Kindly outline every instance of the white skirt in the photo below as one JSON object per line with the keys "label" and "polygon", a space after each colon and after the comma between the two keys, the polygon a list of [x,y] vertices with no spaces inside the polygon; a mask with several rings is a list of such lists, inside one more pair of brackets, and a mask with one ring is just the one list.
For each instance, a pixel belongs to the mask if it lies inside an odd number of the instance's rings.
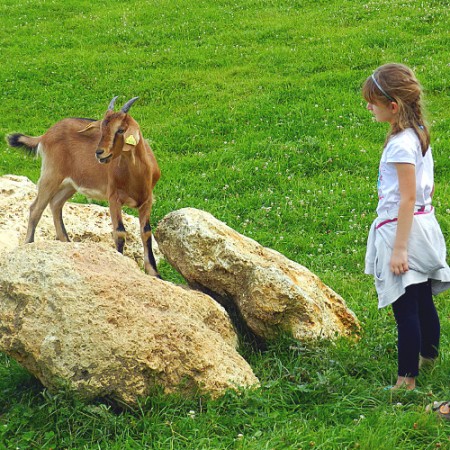
{"label": "white skirt", "polygon": [[431,206],[428,210],[415,213],[408,243],[408,260],[409,270],[403,274],[399,275],[393,274],[390,269],[390,261],[397,230],[397,224],[396,217],[378,217],[372,224],[368,237],[365,264],[365,273],[374,276],[376,289],[378,296],[378,307],[382,308],[393,303],[405,293],[405,288],[410,285],[425,282],[430,278],[432,285],[432,294],[436,295],[450,288],[450,268],[446,261],[446,247],[444,238],[434,214],[434,210]]}

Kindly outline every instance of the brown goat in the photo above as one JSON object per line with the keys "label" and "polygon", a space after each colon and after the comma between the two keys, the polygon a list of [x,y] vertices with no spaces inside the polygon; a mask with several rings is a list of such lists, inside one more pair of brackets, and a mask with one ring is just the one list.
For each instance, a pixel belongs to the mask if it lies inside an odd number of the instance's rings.
{"label": "brown goat", "polygon": [[69,241],[62,217],[62,209],[65,203],[77,191],[93,199],[108,201],[112,220],[114,241],[118,252],[123,253],[126,233],[122,217],[122,205],[138,209],[141,235],[144,248],[144,264],[146,273],[159,277],[152,249],[152,233],[150,222],[153,189],[160,176],[160,171],[155,157],[148,143],[143,137],[138,124],[127,112],[138,97],[133,98],[124,105],[119,112],[114,112],[116,97],[111,102],[102,120],[95,121],[90,119],[66,118],[55,124],[43,136],[33,137],[13,133],[6,138],[11,147],[25,147],[42,157],[41,175],[38,184],[38,194],[30,209],[26,243],[33,242],[36,228],[45,208],[49,203],[52,212],[57,238],[62,241]]}

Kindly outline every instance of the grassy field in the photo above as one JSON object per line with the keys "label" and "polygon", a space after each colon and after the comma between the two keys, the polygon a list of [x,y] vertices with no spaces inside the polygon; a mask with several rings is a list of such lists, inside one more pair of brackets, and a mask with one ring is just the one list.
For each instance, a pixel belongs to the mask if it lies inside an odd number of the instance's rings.
{"label": "grassy field", "polygon": [[[269,344],[268,350],[259,352],[244,343],[241,350],[262,382],[257,392],[229,393],[220,399],[168,397],[157,391],[134,411],[117,411],[106,404],[84,405],[61,394],[53,396],[11,359],[0,353],[0,449],[235,449],[250,450],[271,449],[421,449],[450,448],[450,425],[425,412],[425,406],[433,400],[450,399],[449,293],[436,299],[442,323],[442,346],[439,364],[429,373],[420,375],[417,392],[396,394],[382,389],[396,379],[396,331],[390,309],[378,311],[373,281],[362,273],[366,239],[376,205],[377,168],[387,126],[373,122],[359,91],[363,81],[378,65],[395,60],[412,66],[425,87],[435,163],[436,187],[435,206],[446,240],[450,245],[450,117],[449,0],[377,0],[199,0],[195,2],[176,0],[89,2],[85,0],[3,0],[0,6],[0,34],[2,53],[0,135],[16,132],[38,135],[63,116],[101,117],[113,95],[120,95],[119,102],[140,96],[132,111],[157,155],[164,176],[157,186],[152,221],[154,227],[168,212],[187,206],[206,210],[240,232],[308,267],[343,297],[362,323],[361,340],[304,344],[286,338]],[[38,180],[40,161],[0,145],[0,175],[14,173]],[[165,279],[180,280],[175,271],[166,264],[160,269]],[[87,201],[79,195],[74,201]]]}

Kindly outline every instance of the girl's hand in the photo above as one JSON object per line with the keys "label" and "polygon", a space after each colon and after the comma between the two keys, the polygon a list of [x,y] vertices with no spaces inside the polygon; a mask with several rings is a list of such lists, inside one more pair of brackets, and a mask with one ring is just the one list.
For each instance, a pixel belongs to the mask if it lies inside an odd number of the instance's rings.
{"label": "girl's hand", "polygon": [[394,247],[392,254],[390,262],[390,270],[396,275],[401,275],[409,270],[407,250],[405,249],[395,249]]}

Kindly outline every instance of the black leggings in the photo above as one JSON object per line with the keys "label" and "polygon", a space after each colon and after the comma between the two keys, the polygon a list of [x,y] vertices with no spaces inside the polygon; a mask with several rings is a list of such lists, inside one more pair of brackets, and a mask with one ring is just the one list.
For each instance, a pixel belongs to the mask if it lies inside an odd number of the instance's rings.
{"label": "black leggings", "polygon": [[440,334],[440,324],[438,315],[433,300],[431,290],[431,281],[408,286],[405,293],[397,300],[392,305],[398,332],[398,376],[409,377],[416,377],[419,372],[419,355],[425,358],[436,358],[438,353]]}

